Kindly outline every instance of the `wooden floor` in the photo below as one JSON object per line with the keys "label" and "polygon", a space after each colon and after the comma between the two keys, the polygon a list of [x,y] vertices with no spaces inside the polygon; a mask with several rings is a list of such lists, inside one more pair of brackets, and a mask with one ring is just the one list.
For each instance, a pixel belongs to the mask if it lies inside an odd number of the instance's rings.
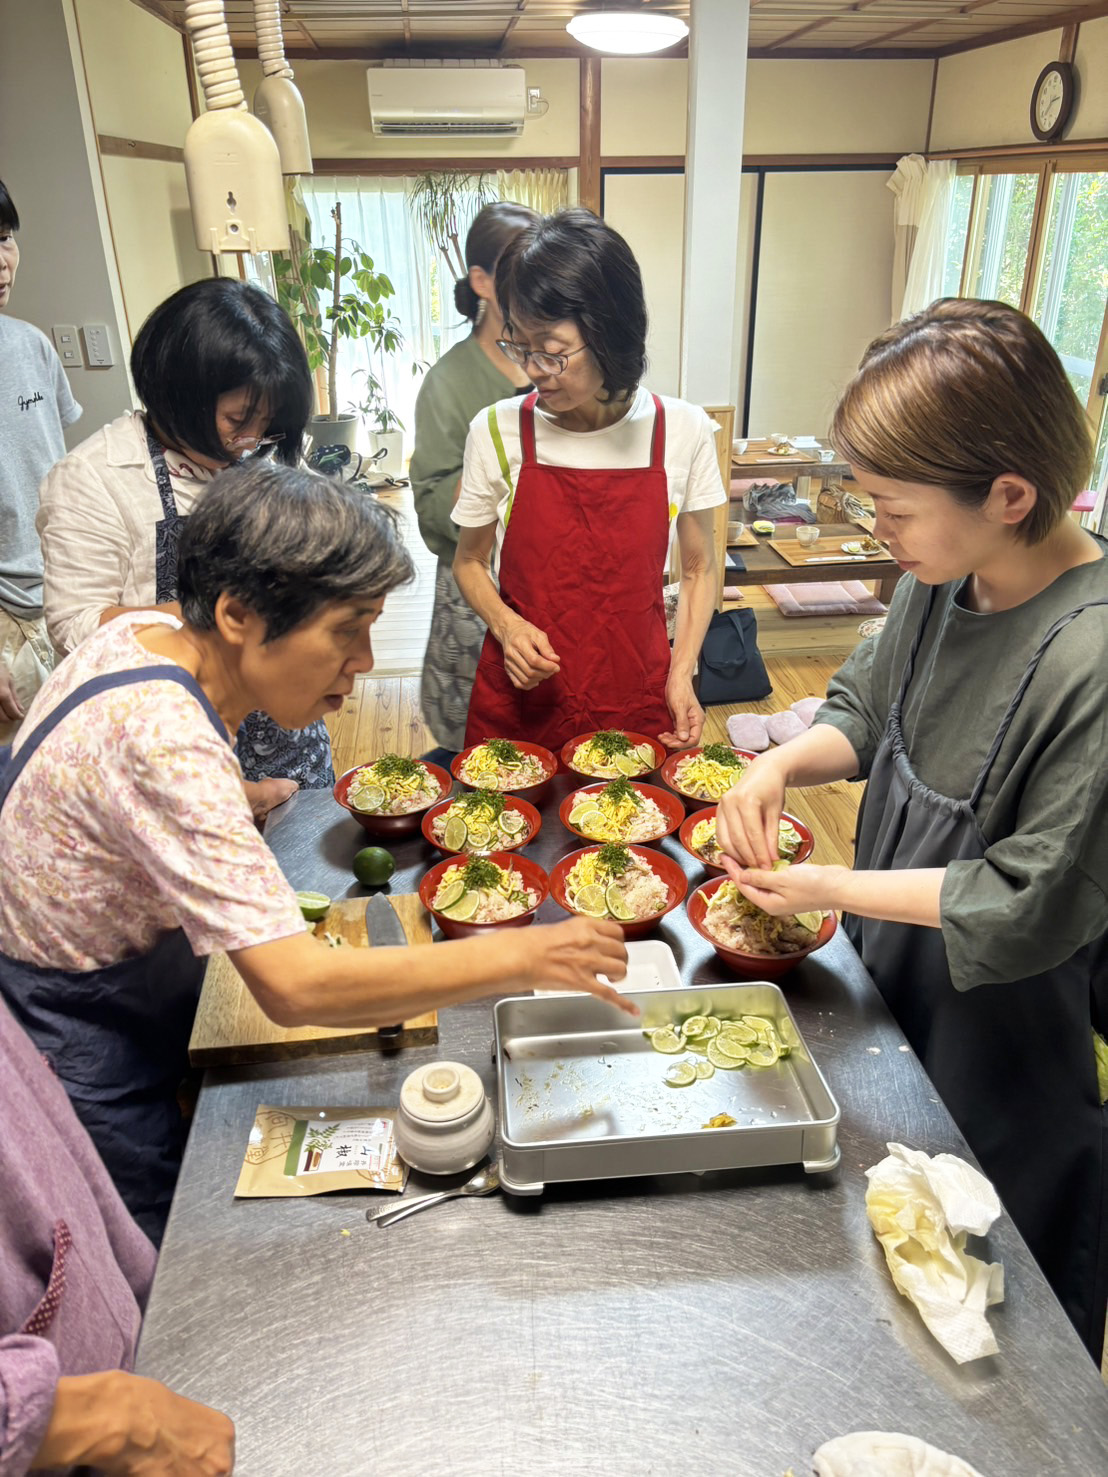
{"label": "wooden floor", "polygon": [[[329,720],[336,773],[388,752],[415,756],[433,746],[433,740],[424,726],[419,706],[419,676],[371,676],[361,679],[341,711]],[[789,807],[811,827],[816,838],[815,861],[851,864],[855,821],[862,786],[838,783],[789,793]],[[726,717],[740,711],[769,713],[783,710],[800,697],[825,694],[827,680],[846,653],[840,652],[830,658],[825,655],[779,657],[767,656],[766,663],[775,690],[769,699],[757,703],[710,708],[705,730],[706,741],[726,738]]]}

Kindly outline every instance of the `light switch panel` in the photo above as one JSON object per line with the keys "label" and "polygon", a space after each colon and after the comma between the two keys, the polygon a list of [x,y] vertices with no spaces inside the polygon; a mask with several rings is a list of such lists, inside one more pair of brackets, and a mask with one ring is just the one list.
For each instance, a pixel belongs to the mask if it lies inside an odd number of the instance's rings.
{"label": "light switch panel", "polygon": [[89,367],[111,367],[115,361],[108,329],[105,324],[85,324],[82,329],[85,351]]}
{"label": "light switch panel", "polygon": [[76,368],[83,367],[83,360],[76,325],[53,325],[52,334],[56,350],[64,366],[68,368]]}

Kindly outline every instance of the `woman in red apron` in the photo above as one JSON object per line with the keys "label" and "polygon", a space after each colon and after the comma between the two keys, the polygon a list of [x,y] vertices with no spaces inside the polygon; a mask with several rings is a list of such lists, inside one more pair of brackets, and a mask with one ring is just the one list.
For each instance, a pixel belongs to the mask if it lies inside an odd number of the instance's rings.
{"label": "woman in red apron", "polygon": [[[506,332],[499,346],[510,360],[530,371],[536,390],[521,403],[501,402],[472,424],[454,520],[462,527],[454,570],[462,593],[488,626],[469,710],[466,744],[494,736],[530,739],[556,749],[577,732],[621,727],[658,737],[673,749],[698,742],[704,717],[693,691],[693,670],[715,603],[710,508],[725,500],[709,420],[700,408],[652,395],[639,384],[645,367],[646,311],[638,265],[623,239],[588,211],[561,212],[521,232],[501,255],[495,280]],[[662,591],[671,526],[675,520],[682,572],[676,635],[670,652]],[[489,573],[494,549],[499,553],[498,587]]]}
{"label": "woman in red apron", "polygon": [[[1052,348],[1031,321],[1003,303],[941,301],[875,340],[837,409],[832,434],[876,508],[877,531],[905,570],[882,633],[858,648],[829,686],[829,699],[810,732],[757,759],[719,808],[719,834],[743,893],[772,913],[838,908],[864,963],[1088,1348],[1100,1359],[1108,1293],[1108,1075],[1108,988],[1108,771],[1105,764],[1108,674],[1108,543],[1083,530],[1067,513],[1090,471],[1092,445],[1083,411]],[[766,872],[787,785],[867,777],[853,869],[807,865]]]}

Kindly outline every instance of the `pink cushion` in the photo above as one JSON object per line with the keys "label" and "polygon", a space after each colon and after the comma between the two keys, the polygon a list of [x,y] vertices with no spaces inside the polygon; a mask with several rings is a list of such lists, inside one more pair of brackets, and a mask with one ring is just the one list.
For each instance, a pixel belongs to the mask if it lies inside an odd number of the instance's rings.
{"label": "pink cushion", "polygon": [[[759,479],[747,478],[737,478],[733,477],[730,482],[730,498],[741,500],[744,493],[759,484]],[[765,479],[760,479],[763,483]]]}
{"label": "pink cushion", "polygon": [[824,703],[825,699],[812,696],[804,698],[790,705],[790,709],[806,727],[810,726],[817,711]]}
{"label": "pink cushion", "polygon": [[782,744],[806,732],[806,726],[796,714],[790,711],[771,714],[766,721],[766,726],[769,737],[775,744]]}
{"label": "pink cushion", "polygon": [[1093,512],[1097,498],[1097,490],[1089,489],[1079,493],[1071,507],[1071,511],[1081,513]]}
{"label": "pink cushion", "polygon": [[798,584],[766,585],[765,592],[785,617],[847,615],[879,615],[885,613],[886,607],[869,592],[860,580],[846,580]]}
{"label": "pink cushion", "polygon": [[734,747],[760,753],[769,747],[766,718],[757,714],[733,714],[727,720],[726,726],[729,741]]}

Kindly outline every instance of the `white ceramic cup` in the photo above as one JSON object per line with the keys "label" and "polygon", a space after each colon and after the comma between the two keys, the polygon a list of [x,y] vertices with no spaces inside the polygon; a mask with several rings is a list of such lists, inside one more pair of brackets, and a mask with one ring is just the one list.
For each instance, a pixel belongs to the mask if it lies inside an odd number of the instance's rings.
{"label": "white ceramic cup", "polygon": [[818,525],[811,524],[798,526],[796,530],[796,539],[804,548],[814,548],[818,543],[822,532]]}
{"label": "white ceramic cup", "polygon": [[486,1156],[495,1134],[495,1116],[480,1079],[473,1069],[459,1062],[439,1061],[415,1069],[403,1082],[395,1125],[396,1146],[402,1158],[414,1169],[435,1174],[454,1174],[474,1166]]}

